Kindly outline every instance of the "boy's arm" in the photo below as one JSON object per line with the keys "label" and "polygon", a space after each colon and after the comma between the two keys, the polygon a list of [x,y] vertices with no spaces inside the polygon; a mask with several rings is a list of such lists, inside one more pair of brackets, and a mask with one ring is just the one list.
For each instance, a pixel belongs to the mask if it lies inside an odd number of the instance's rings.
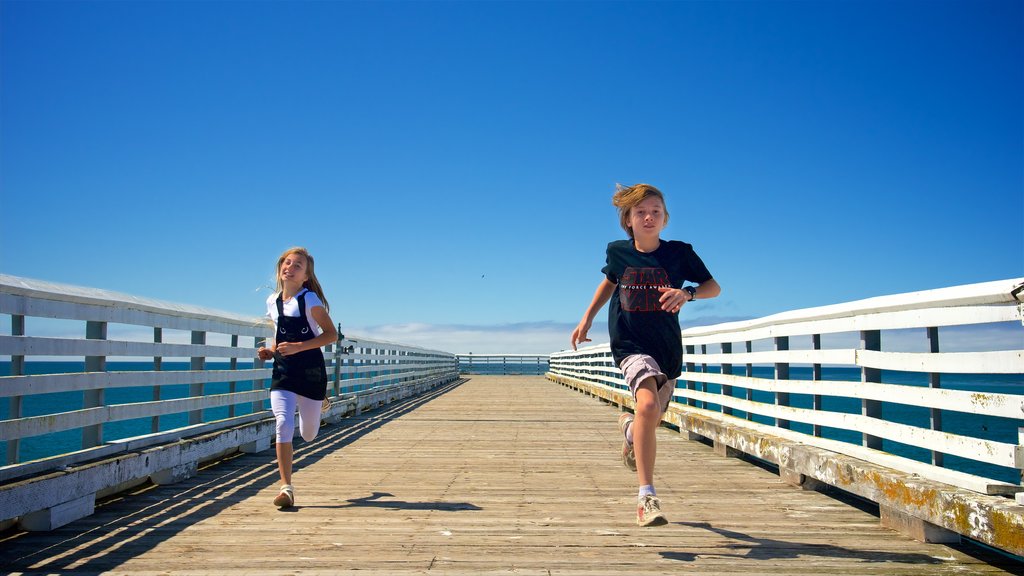
{"label": "boy's arm", "polygon": [[686,290],[667,287],[659,288],[659,290],[662,294],[659,300],[662,310],[673,313],[679,312],[684,305],[692,300],[701,299],[707,299],[717,297],[721,291],[720,285],[712,278],[711,278],[702,283],[697,284],[692,298]]}
{"label": "boy's arm", "polygon": [[697,285],[696,290],[695,299],[707,299],[717,297],[721,292],[721,287],[714,278],[711,278],[706,281]]}
{"label": "boy's arm", "polygon": [[608,301],[617,286],[606,278],[604,278],[598,287],[590,304],[585,313],[583,318],[572,334],[570,340],[573,350],[577,350],[577,343],[592,341],[586,336],[597,313]]}

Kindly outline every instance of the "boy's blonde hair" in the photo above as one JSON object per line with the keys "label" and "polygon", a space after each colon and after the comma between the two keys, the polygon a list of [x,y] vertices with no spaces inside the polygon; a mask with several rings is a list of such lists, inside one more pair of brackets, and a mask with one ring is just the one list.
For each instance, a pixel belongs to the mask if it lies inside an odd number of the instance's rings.
{"label": "boy's blonde hair", "polygon": [[308,278],[303,284],[303,287],[315,293],[323,303],[325,309],[329,311],[329,306],[320,284],[316,277],[314,267],[314,259],[305,247],[292,247],[281,254],[277,262],[277,266],[275,271],[276,281],[276,288],[279,293],[282,291],[283,287],[280,274],[282,265],[287,256],[291,254],[297,254],[305,258],[307,265],[306,271]]}
{"label": "boy's blonde hair", "polygon": [[631,186],[624,186],[616,183],[616,191],[611,202],[618,208],[620,219],[620,226],[626,231],[630,238],[634,237],[633,232],[629,224],[631,209],[639,204],[648,197],[654,196],[662,202],[666,224],[668,223],[669,215],[663,193],[655,187],[648,184],[640,183]]}

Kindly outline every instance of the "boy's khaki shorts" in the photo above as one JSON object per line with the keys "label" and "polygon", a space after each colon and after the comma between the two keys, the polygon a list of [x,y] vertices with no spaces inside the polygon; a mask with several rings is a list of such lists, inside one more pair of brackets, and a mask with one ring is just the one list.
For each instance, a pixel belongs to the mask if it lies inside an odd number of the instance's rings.
{"label": "boy's khaki shorts", "polygon": [[625,358],[620,365],[620,369],[623,373],[626,382],[632,394],[634,401],[636,400],[637,387],[646,379],[650,377],[655,378],[662,412],[666,411],[673,396],[675,380],[670,382],[665,374],[660,370],[660,366],[651,356],[643,354],[634,354]]}

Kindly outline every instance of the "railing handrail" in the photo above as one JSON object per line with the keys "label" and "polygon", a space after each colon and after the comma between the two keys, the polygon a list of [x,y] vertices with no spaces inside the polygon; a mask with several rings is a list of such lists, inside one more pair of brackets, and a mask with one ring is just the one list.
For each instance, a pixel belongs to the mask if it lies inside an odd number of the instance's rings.
{"label": "railing handrail", "polygon": [[463,357],[472,358],[490,357],[499,358],[540,358],[547,359],[550,355],[550,353],[538,353],[534,354],[514,353],[458,353],[457,356],[461,358]]}
{"label": "railing handrail", "polygon": [[107,290],[21,277],[0,273],[0,295],[9,296],[21,296],[41,300],[51,300],[69,304],[77,304],[113,308],[123,311],[139,311],[195,320],[214,320],[218,322],[235,325],[242,328],[266,329],[267,318],[253,317],[193,305],[181,304],[138,296]]}
{"label": "railing handrail", "polygon": [[[788,311],[754,319],[688,328],[682,331],[683,337],[689,339],[732,333],[737,334],[769,326],[775,327],[803,322],[841,319],[867,315],[930,309],[953,308],[1012,303],[1017,304],[1024,301],[1024,295],[1019,301],[1014,294],[1021,294],[1020,288],[1024,283],[1023,277],[995,281],[875,297],[842,303]],[[956,319],[949,319],[946,325],[978,323],[959,315]],[[836,325],[825,329],[832,331],[846,331],[852,328]]]}

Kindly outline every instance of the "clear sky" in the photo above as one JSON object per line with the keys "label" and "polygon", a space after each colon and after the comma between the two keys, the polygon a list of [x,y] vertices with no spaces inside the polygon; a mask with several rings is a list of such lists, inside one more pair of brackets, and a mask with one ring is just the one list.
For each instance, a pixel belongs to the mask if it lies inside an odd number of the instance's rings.
{"label": "clear sky", "polygon": [[[671,221],[662,237],[690,241],[724,289],[721,297],[684,308],[684,323],[710,323],[904,292],[1024,276],[1024,2],[1007,1],[357,2],[3,2],[0,12],[0,272],[260,316],[278,254],[293,244],[311,249],[334,316],[345,332],[462,352],[548,352],[563,348],[600,280],[606,242],[625,237],[610,201],[616,183],[649,182],[666,193]],[[608,340],[600,324],[593,340]]]}

